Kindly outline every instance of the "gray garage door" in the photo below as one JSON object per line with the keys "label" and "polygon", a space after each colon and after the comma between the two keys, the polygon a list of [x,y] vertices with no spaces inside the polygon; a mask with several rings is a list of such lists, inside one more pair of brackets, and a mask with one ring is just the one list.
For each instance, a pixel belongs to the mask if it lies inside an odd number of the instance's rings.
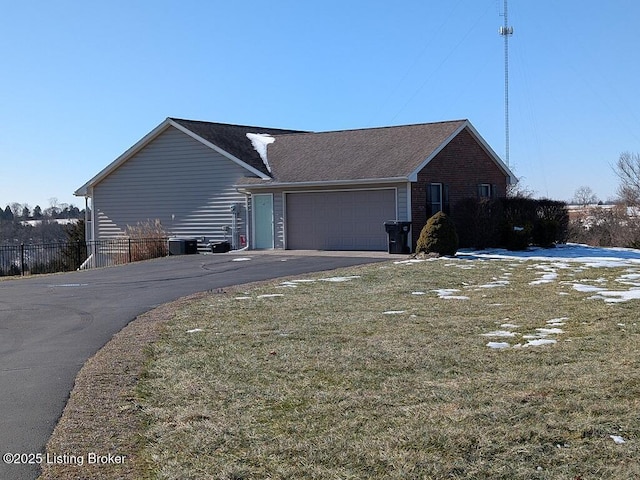
{"label": "gray garage door", "polygon": [[395,189],[377,190],[299,193],[286,194],[287,249],[336,250],[387,250],[388,241],[383,222],[396,219]]}

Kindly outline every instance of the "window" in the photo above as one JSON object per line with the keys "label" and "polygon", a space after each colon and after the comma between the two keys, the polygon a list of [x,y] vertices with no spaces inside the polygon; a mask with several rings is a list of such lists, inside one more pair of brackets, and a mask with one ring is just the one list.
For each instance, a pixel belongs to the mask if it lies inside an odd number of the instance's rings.
{"label": "window", "polygon": [[427,185],[426,195],[427,197],[427,214],[429,217],[440,211],[449,214],[448,186],[441,183],[431,183]]}
{"label": "window", "polygon": [[491,198],[491,185],[489,184],[479,184],[478,187],[478,196],[481,198]]}
{"label": "window", "polygon": [[498,192],[497,185],[487,184],[478,184],[478,196],[480,199],[487,198],[485,199],[497,197]]}

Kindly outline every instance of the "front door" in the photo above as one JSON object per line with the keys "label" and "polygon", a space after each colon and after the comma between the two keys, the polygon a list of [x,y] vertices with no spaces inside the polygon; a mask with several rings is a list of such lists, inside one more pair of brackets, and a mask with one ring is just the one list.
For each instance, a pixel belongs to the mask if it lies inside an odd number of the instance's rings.
{"label": "front door", "polygon": [[274,247],[274,232],[273,209],[273,194],[254,194],[253,199],[254,238],[253,248],[258,249],[270,249]]}

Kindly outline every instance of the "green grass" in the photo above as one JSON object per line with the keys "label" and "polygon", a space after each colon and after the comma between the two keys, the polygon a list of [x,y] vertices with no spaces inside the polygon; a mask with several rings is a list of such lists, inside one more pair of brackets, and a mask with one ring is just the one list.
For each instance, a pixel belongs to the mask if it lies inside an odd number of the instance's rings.
{"label": "green grass", "polygon": [[[379,264],[340,271],[339,275],[360,276],[345,282],[314,281],[287,288],[277,282],[208,296],[180,306],[151,351],[145,374],[138,386],[139,403],[146,419],[142,455],[154,478],[284,479],[439,478],[470,479],[591,479],[640,477],[637,442],[640,437],[640,359],[638,355],[637,301],[615,304],[587,298],[594,294],[574,291],[570,283],[597,280],[610,289],[629,289],[615,281],[626,269],[558,269],[558,278],[549,284],[529,285],[543,273],[536,262],[441,260],[412,264]],[[485,346],[489,340],[505,341],[481,336],[505,323],[517,324],[518,337],[506,339],[513,345],[557,317],[568,317],[555,345],[494,350]],[[440,299],[432,290],[454,287],[469,300]],[[482,287],[493,280],[509,278],[509,284],[494,288]],[[608,435],[623,436],[627,443],[618,446]],[[264,293],[284,296],[259,298]]]}

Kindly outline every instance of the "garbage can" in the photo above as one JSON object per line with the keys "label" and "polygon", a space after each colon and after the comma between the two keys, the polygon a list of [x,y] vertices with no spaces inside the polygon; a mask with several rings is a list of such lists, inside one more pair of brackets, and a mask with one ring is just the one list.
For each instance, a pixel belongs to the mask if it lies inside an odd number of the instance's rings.
{"label": "garbage can", "polygon": [[168,239],[168,245],[169,255],[183,255],[196,254],[198,253],[197,246],[197,239],[193,238],[184,238],[172,237]]}
{"label": "garbage can", "polygon": [[393,254],[406,254],[410,253],[410,248],[408,245],[408,237],[411,225],[411,222],[389,221],[384,223],[385,229],[388,235],[388,253]]}
{"label": "garbage can", "polygon": [[184,239],[178,238],[173,237],[168,239],[168,245],[169,255],[184,255],[186,250],[186,244]]}
{"label": "garbage can", "polygon": [[220,242],[215,242],[211,244],[211,252],[214,253],[226,253],[230,251],[231,249],[231,244],[227,241],[224,241]]}
{"label": "garbage can", "polygon": [[198,253],[197,244],[197,239],[195,238],[185,238],[185,254],[189,255],[192,254],[196,254]]}

